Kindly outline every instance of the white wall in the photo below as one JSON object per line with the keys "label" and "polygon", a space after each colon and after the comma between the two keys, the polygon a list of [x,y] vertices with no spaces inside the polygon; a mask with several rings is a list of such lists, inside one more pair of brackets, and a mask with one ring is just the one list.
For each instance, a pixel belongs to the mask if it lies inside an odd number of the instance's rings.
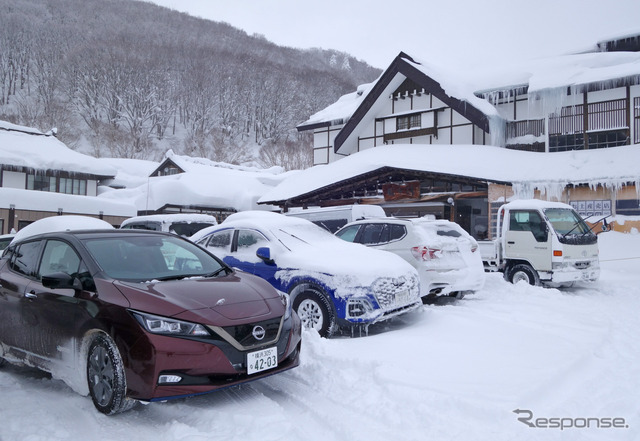
{"label": "white wall", "polygon": [[87,196],[97,196],[97,181],[95,180],[87,180]]}
{"label": "white wall", "polygon": [[26,174],[21,172],[3,171],[2,174],[2,187],[10,188],[25,189],[26,187]]}

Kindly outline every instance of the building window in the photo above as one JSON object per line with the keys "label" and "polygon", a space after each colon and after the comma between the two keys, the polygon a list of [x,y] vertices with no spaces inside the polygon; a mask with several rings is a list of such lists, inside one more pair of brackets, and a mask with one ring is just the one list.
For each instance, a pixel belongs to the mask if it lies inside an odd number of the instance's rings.
{"label": "building window", "polygon": [[177,167],[169,165],[158,171],[158,176],[166,176],[178,174],[180,173],[180,171]]}
{"label": "building window", "polygon": [[421,114],[415,114],[413,115],[401,116],[396,119],[397,124],[396,131],[402,130],[413,129],[421,127]]}
{"label": "building window", "polygon": [[640,97],[635,97],[633,107],[634,105],[634,143],[636,144],[640,143]]}
{"label": "building window", "polygon": [[60,182],[59,191],[61,193],[79,195],[86,195],[87,181],[83,179],[60,178]]}
{"label": "building window", "polygon": [[27,190],[45,191],[56,192],[56,177],[52,176],[39,175],[33,174],[27,174]]}

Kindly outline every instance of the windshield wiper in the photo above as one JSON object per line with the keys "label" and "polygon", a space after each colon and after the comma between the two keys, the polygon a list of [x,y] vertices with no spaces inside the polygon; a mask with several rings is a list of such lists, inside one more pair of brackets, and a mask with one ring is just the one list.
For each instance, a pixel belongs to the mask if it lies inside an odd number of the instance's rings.
{"label": "windshield wiper", "polygon": [[230,270],[228,267],[224,266],[222,266],[222,267],[209,274],[203,275],[203,277],[208,278],[216,277],[219,274],[223,271],[225,271],[226,274],[229,274]]}
{"label": "windshield wiper", "polygon": [[180,280],[188,278],[197,277],[210,278],[215,277],[223,271],[229,271],[227,267],[224,266],[216,270],[211,273],[205,274],[184,274],[174,275],[163,277],[155,278],[155,280],[164,281],[176,280]]}
{"label": "windshield wiper", "polygon": [[581,235],[583,236],[592,231],[599,223],[599,222],[604,221],[604,228],[606,228],[608,224],[607,225],[606,219],[612,215],[607,215],[605,216],[594,223],[592,227],[590,228],[584,233]]}

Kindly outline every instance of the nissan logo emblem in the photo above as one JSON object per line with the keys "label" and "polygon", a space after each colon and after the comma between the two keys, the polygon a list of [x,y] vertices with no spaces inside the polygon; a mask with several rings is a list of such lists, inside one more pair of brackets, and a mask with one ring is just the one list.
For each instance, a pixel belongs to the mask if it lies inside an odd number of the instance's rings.
{"label": "nissan logo emblem", "polygon": [[261,326],[258,325],[253,327],[252,333],[253,337],[257,340],[261,340],[265,338],[266,333],[265,329]]}

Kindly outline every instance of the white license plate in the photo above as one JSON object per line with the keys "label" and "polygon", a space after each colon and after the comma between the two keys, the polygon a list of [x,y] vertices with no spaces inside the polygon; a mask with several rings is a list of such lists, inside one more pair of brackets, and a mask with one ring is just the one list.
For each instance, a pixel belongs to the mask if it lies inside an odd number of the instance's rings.
{"label": "white license plate", "polygon": [[397,306],[402,306],[410,302],[410,292],[407,290],[404,291],[402,291],[395,294],[395,301]]}
{"label": "white license plate", "polygon": [[249,375],[270,369],[277,367],[277,347],[270,347],[272,348],[263,349],[259,351],[252,352],[247,354],[247,374]]}

